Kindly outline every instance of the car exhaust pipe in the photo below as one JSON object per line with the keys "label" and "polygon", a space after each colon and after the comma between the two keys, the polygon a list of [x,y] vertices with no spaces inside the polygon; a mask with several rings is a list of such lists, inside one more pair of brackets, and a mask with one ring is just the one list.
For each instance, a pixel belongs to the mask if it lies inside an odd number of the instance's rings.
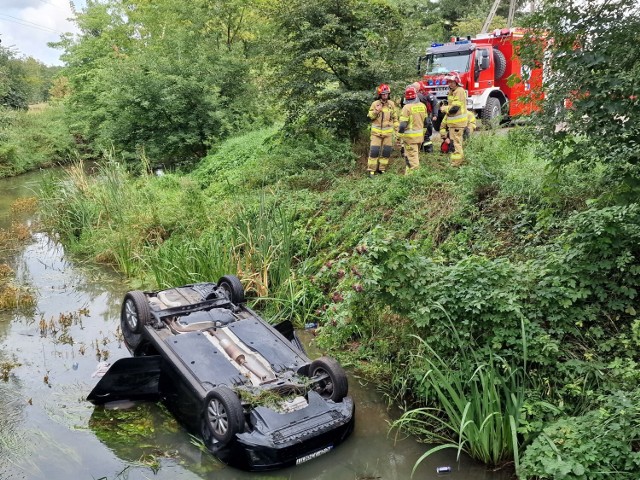
{"label": "car exhaust pipe", "polygon": [[240,365],[244,365],[246,362],[246,358],[244,354],[239,347],[234,344],[227,338],[220,338],[220,345],[224,350],[234,361]]}
{"label": "car exhaust pipe", "polygon": [[234,342],[226,333],[220,330],[217,330],[211,333],[218,340],[221,347],[230,358],[241,366],[245,368],[255,375],[262,382],[264,382],[275,379],[275,375],[269,371],[249,354],[245,352],[238,346]]}

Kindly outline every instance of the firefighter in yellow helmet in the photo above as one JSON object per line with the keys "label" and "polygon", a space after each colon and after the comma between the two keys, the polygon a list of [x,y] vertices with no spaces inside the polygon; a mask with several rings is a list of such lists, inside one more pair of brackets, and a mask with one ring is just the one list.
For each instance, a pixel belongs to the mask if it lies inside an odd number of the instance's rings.
{"label": "firefighter in yellow helmet", "polygon": [[393,101],[389,100],[390,92],[390,87],[386,84],[381,84],[377,89],[377,98],[371,105],[368,114],[368,118],[372,121],[371,126],[371,136],[370,147],[367,170],[369,178],[377,174],[382,174],[386,171],[393,148],[393,136],[397,132],[399,124],[395,105]]}
{"label": "firefighter in yellow helmet", "polygon": [[464,130],[468,124],[468,118],[466,104],[466,92],[463,87],[459,74],[456,72],[450,72],[445,78],[449,86],[449,90],[447,98],[447,105],[440,108],[446,114],[440,126],[440,134],[443,140],[453,143],[453,151],[450,155],[451,165],[456,166],[461,165],[464,159],[464,154],[462,145]]}
{"label": "firefighter in yellow helmet", "polygon": [[419,168],[419,151],[424,139],[424,133],[427,110],[425,104],[419,101],[418,96],[418,92],[415,86],[410,85],[405,89],[404,104],[400,115],[399,136],[404,144],[405,153],[407,164],[406,173]]}

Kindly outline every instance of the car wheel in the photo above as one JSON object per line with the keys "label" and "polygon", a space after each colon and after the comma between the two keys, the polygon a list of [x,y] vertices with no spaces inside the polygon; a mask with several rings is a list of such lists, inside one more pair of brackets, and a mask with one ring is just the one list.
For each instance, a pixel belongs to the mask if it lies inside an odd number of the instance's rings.
{"label": "car wheel", "polygon": [[323,356],[313,361],[309,368],[309,376],[312,377],[319,375],[325,375],[329,378],[321,381],[316,384],[315,389],[320,395],[335,402],[341,401],[348,394],[348,382],[346,374],[344,370],[334,358]]}
{"label": "car wheel", "polygon": [[240,399],[232,390],[224,386],[220,386],[215,388],[208,393],[205,399],[204,408],[203,438],[207,444],[214,444],[214,440],[224,445],[233,439],[237,433],[241,433],[244,428],[244,414]]}
{"label": "car wheel", "polygon": [[132,352],[138,347],[142,340],[141,330],[143,325],[150,323],[151,319],[150,309],[145,294],[141,291],[131,291],[126,294],[122,305],[120,323],[121,329],[126,346]]}
{"label": "car wheel", "polygon": [[225,293],[228,299],[233,303],[238,304],[245,303],[246,299],[244,289],[239,279],[234,275],[225,275],[218,280],[218,285]]}

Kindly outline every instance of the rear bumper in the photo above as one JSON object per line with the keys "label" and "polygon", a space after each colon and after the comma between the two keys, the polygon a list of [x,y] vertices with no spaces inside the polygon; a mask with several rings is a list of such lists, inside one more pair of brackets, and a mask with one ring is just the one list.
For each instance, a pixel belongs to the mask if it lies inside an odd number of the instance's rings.
{"label": "rear bumper", "polygon": [[250,434],[239,434],[237,440],[222,451],[215,452],[217,456],[226,463],[236,468],[251,471],[268,471],[298,465],[314,459],[330,451],[348,438],[353,431],[355,421],[354,406],[351,397],[346,397],[343,402],[344,410],[349,412],[346,417],[339,419],[338,414],[334,411],[336,421],[332,424],[323,426],[317,424],[313,421],[295,423],[295,432],[288,438],[280,437],[280,441],[273,441],[274,437],[278,438],[278,431],[266,435],[255,431]]}

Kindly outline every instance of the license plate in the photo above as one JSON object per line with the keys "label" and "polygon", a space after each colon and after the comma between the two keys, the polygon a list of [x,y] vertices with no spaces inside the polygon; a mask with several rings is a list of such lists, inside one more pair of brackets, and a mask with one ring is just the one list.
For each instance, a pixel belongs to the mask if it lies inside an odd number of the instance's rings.
{"label": "license plate", "polygon": [[296,459],[296,465],[299,465],[306,462],[316,458],[330,451],[333,447],[333,445],[330,445],[326,447]]}

